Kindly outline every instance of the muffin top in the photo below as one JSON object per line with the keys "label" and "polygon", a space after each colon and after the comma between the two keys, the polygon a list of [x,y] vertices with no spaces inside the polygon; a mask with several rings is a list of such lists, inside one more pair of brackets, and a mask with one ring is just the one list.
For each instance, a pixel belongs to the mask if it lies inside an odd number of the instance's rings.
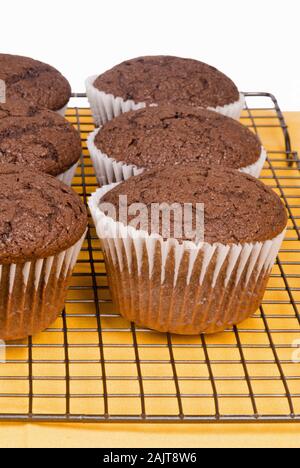
{"label": "muffin top", "polygon": [[[279,197],[273,191],[258,180],[247,174],[231,169],[218,166],[210,167],[190,166],[169,166],[159,171],[153,170],[146,171],[142,174],[131,178],[120,184],[105,194],[100,201],[100,209],[108,213],[107,206],[101,203],[111,203],[115,208],[116,215],[112,216],[116,221],[120,221],[120,206],[124,208],[123,200],[119,199],[119,195],[127,195],[127,207],[135,203],[142,203],[147,209],[144,220],[148,220],[148,232],[157,233],[165,237],[162,231],[162,222],[159,223],[158,229],[151,229],[151,209],[155,203],[166,203],[170,205],[178,202],[183,209],[184,204],[192,204],[193,214],[193,229],[196,233],[196,212],[198,203],[204,204],[204,241],[211,243],[234,244],[260,242],[272,239],[283,231],[287,223],[287,217],[285,209]],[[170,233],[178,232],[178,222],[183,233],[175,236],[178,241],[195,240],[190,236],[186,235],[182,220],[171,213],[170,222]],[[141,211],[137,212],[127,212],[127,224],[133,224]]]}
{"label": "muffin top", "polygon": [[46,174],[37,173],[24,168],[9,164],[1,164],[0,169],[0,197],[1,201],[0,220],[0,264],[21,263],[40,258],[45,258],[59,253],[70,247],[80,239],[87,227],[87,215],[85,207],[80,198],[74,191],[53,177]]}
{"label": "muffin top", "polygon": [[36,106],[43,107],[56,111],[64,107],[70,98],[71,94],[71,90],[70,85],[60,72],[51,66],[36,60],[27,57],[5,54],[0,54],[0,79],[4,80],[6,84],[6,92],[7,98],[14,97],[18,97],[26,100],[31,104]]}
{"label": "muffin top", "polygon": [[95,137],[95,146],[104,153],[118,161],[144,168],[157,168],[162,167],[169,163],[174,165],[193,162],[224,165],[239,169],[253,164],[259,159],[261,151],[261,144],[255,134],[238,122],[215,112],[190,106],[165,104],[153,107],[148,107],[125,113],[105,124]]}
{"label": "muffin top", "polygon": [[4,163],[21,164],[40,172],[45,172],[55,176],[60,174],[68,169],[77,162],[81,154],[81,146],[80,135],[71,124],[58,114],[52,111],[31,106],[25,102],[20,100],[8,100],[6,104],[0,104],[0,163]]}
{"label": "muffin top", "polygon": [[127,100],[132,100],[136,102],[144,102],[148,104],[165,102],[181,104],[188,104],[203,107],[213,107],[222,106],[239,100],[239,92],[234,83],[226,76],[215,68],[202,62],[192,59],[169,56],[146,56],[125,61],[102,74],[94,81],[94,86],[99,90]]}

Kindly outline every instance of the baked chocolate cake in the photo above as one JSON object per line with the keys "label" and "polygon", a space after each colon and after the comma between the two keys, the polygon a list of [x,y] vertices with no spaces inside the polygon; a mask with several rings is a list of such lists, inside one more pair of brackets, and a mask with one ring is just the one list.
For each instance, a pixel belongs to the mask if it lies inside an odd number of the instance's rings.
{"label": "baked chocolate cake", "polygon": [[13,98],[20,98],[26,100],[32,105],[45,108],[56,111],[61,110],[69,101],[71,94],[71,90],[70,85],[58,70],[49,65],[30,58],[16,55],[0,54],[0,79],[5,81],[6,87],[6,93],[7,99]]}
{"label": "baked chocolate cake", "polygon": [[1,200],[0,227],[0,338],[5,340],[20,339],[46,328],[63,309],[67,288],[83,239],[87,224],[87,215],[86,210],[80,198],[74,191],[51,176],[31,171],[23,167],[9,164],[0,164],[0,196]]}
{"label": "baked chocolate cake", "polygon": [[81,143],[79,134],[72,125],[61,116],[54,112],[28,105],[26,102],[19,100],[10,100],[5,104],[0,104],[0,163],[9,163],[23,165],[36,171],[44,172],[56,176],[61,176],[78,162],[81,155]]}
{"label": "baked chocolate cake", "polygon": [[[166,104],[155,107],[148,107],[126,113],[121,115],[107,123],[101,129],[94,131],[88,142],[89,150],[95,165],[96,173],[99,181],[106,183],[118,181],[117,177],[121,164],[126,165],[126,176],[131,166],[133,175],[135,169],[159,169],[168,164],[178,165],[195,163],[204,164],[217,164],[242,170],[258,177],[265,158],[265,153],[262,149],[261,143],[254,133],[238,122],[215,112],[204,109],[179,105]],[[115,162],[120,163],[114,180],[109,180],[109,176],[114,171],[100,171],[107,168],[109,161],[113,169]],[[99,164],[102,159],[104,164]]]}
{"label": "baked chocolate cake", "polygon": [[211,108],[237,119],[243,106],[243,100],[237,88],[231,79],[215,68],[205,63],[193,59],[168,56],[146,56],[128,60],[118,65],[98,76],[90,77],[86,82],[87,92],[95,119],[98,124],[102,124],[121,113],[141,106],[168,103],[188,105],[207,108]]}
{"label": "baked chocolate cake", "polygon": [[[263,297],[270,272],[283,239],[287,220],[285,209],[280,199],[272,190],[250,175],[219,167],[190,166],[170,166],[160,170],[149,170],[120,184],[114,184],[99,189],[91,199],[90,206],[98,234],[103,244],[112,295],[122,315],[140,325],[160,331],[184,334],[213,333],[239,323],[257,310]],[[178,218],[178,212],[170,210],[170,238],[166,237],[162,227],[163,211],[161,211],[160,222],[157,229],[153,229],[153,206],[173,207],[176,202],[182,209],[188,205],[192,206],[193,216],[197,211],[198,204],[204,204],[204,231],[203,242],[194,242],[195,238],[186,235],[185,215]],[[120,216],[120,195],[127,197],[126,202],[128,207],[137,207],[138,212],[128,210],[126,225]],[[179,221],[183,233],[175,237],[174,233]],[[138,214],[145,210],[143,221],[136,223]],[[193,230],[187,231],[196,233],[196,225],[193,217]],[[114,206],[114,214],[107,210]]]}
{"label": "baked chocolate cake", "polygon": [[[141,175],[132,178],[119,185],[107,192],[101,200],[101,203],[111,203],[116,209],[115,221],[119,221],[119,195],[126,195],[128,206],[137,203],[142,203],[147,207],[148,219],[148,226],[151,227],[151,204],[156,203],[166,203],[170,206],[174,203],[186,204],[191,203],[196,210],[196,203],[204,203],[204,241],[210,243],[236,244],[243,243],[263,242],[272,239],[282,232],[287,223],[287,217],[284,206],[275,192],[258,180],[249,175],[241,174],[237,171],[218,167],[201,167],[195,166],[167,167],[159,171],[150,170]],[[128,213],[128,225],[134,219],[135,215]],[[181,242],[190,239],[182,237],[176,239]],[[171,225],[175,220],[171,218]],[[161,235],[161,231],[156,232]]]}
{"label": "baked chocolate cake", "polygon": [[197,60],[168,56],[145,56],[126,61],[105,72],[95,80],[94,85],[98,90],[121,97],[125,100],[131,100],[153,104],[165,103],[188,104],[203,107],[216,107],[235,102],[239,99],[239,93],[234,83],[226,76],[215,68]]}

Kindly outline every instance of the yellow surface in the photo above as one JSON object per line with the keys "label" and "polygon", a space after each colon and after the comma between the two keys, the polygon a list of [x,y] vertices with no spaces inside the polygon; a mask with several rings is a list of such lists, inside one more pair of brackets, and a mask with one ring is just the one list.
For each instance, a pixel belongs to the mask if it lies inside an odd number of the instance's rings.
{"label": "yellow surface", "polygon": [[[0,447],[7,447],[150,447],[300,447],[300,424],[244,424],[232,425],[216,424],[166,425],[118,424],[90,424],[0,423]],[[71,411],[94,413],[95,401],[91,395],[104,391],[97,381],[91,380],[89,387],[90,399],[72,398]],[[281,132],[269,128],[261,130],[260,135],[268,150],[283,150]],[[293,149],[300,151],[300,113],[286,113],[285,116],[291,133]],[[177,413],[176,399],[157,398],[153,401],[147,401],[147,411],[162,415],[166,406],[170,405],[166,411]],[[136,413],[135,399],[112,399],[110,403],[110,411],[120,414],[128,412]],[[286,399],[259,400],[260,410],[266,413],[270,412],[287,413]],[[122,359],[130,359],[131,349],[125,348],[131,334],[111,332],[104,335],[109,344],[115,343],[124,345]],[[118,381],[109,382],[109,393],[138,393],[138,388],[132,387],[138,382]],[[65,389],[63,382],[48,382],[46,390],[41,381],[36,381],[34,391],[38,393],[62,394]],[[64,411],[59,398],[49,402],[46,397],[35,401],[34,411],[42,413],[51,404],[51,409],[59,413]],[[237,410],[251,413],[251,409],[243,406],[248,399],[234,402],[230,399],[225,399],[220,403],[222,412],[232,413]],[[257,333],[251,336],[251,343],[264,344],[265,335],[260,333],[261,321],[255,318],[251,318],[240,327],[257,329]],[[33,348],[40,358],[49,359],[63,359],[63,349]],[[190,399],[184,399],[185,410],[191,412],[199,410],[199,404],[209,412],[213,412],[212,397],[197,402],[195,409]],[[97,339],[97,333],[78,333],[69,335],[69,342],[85,344]],[[145,389],[146,393],[162,393],[175,392],[167,382],[159,382],[160,388],[151,384]],[[248,392],[239,381],[239,388],[234,388],[234,381],[218,389],[219,394]],[[108,364],[109,374],[120,375],[132,375],[135,371],[125,365],[114,367]],[[55,338],[62,335],[54,333],[43,333],[33,339],[35,344],[54,342]],[[150,364],[145,371],[150,375],[168,375],[169,366],[156,366]],[[104,328],[114,326],[124,330],[128,325],[123,319],[107,319],[102,320]],[[207,338],[207,343],[232,343],[232,333]],[[90,319],[72,317],[68,319],[68,327],[78,327],[78,320],[82,320],[81,327],[91,327]],[[71,394],[79,394],[88,392],[82,382],[72,381]],[[290,344],[292,340],[300,338],[299,334],[289,334],[281,333],[279,343]],[[106,348],[106,359],[112,360],[120,356],[120,349],[112,347]],[[35,365],[34,374],[40,376],[45,372],[50,376],[52,371],[50,363],[45,371],[45,366]],[[220,358],[238,360],[235,350],[223,350]],[[202,359],[199,348],[188,349],[188,359]],[[284,370],[291,375],[300,375],[300,364],[291,364],[291,368]],[[276,329],[285,325],[275,317],[268,319],[269,326]],[[189,376],[195,372],[199,375],[199,364],[196,371],[192,364],[186,369],[177,370],[181,376],[187,371]],[[267,371],[263,365],[259,371],[274,377],[277,371],[276,366],[269,366]],[[70,360],[83,359],[80,350],[70,348]],[[16,405],[16,398],[12,401],[0,402],[0,412],[8,411],[9,405]],[[286,300],[286,292],[279,292],[264,299]],[[20,375],[23,371],[22,365],[10,367],[10,375]],[[86,372],[78,364],[71,368],[72,375],[81,375]],[[223,364],[214,367],[215,374],[227,375]],[[19,381],[18,391],[25,394],[28,390],[26,382]],[[179,348],[175,359],[187,359],[184,348]],[[280,312],[288,315],[293,313],[289,305],[281,306]],[[168,359],[165,348],[158,348],[159,359]],[[195,391],[190,383],[180,391],[188,394]],[[266,304],[266,313],[280,313],[274,306],[270,307]],[[154,338],[141,334],[137,338],[144,343]],[[149,355],[146,348],[143,352],[142,359],[154,359],[154,354]],[[292,393],[299,393],[299,379],[291,388]],[[269,359],[269,350],[264,349],[259,359]],[[77,312],[89,312],[92,305],[88,303]],[[287,349],[285,354],[280,355],[280,359],[290,359],[291,351]],[[280,279],[273,278],[271,286],[282,286]],[[156,335],[154,341],[164,344],[165,337]],[[22,398],[18,398],[18,411],[24,411]],[[300,401],[296,398],[294,402],[296,411],[300,414]],[[296,260],[285,252],[280,260]],[[211,359],[220,359],[215,350],[211,349]],[[93,359],[98,351],[96,347],[87,358]],[[263,392],[257,381],[255,390],[258,394]],[[296,247],[286,240],[284,248]],[[247,343],[247,333],[242,334],[243,343]],[[78,265],[78,271],[85,271],[85,265]],[[61,328],[61,318],[53,327]],[[250,349],[246,359],[254,359]],[[286,183],[300,184],[299,180],[290,182],[287,178]],[[241,370],[236,365],[236,376],[240,375]],[[76,294],[72,291],[69,298],[76,299]],[[274,392],[282,393],[283,389],[278,387]],[[100,263],[96,267],[100,272],[103,267]],[[173,343],[186,342],[175,338]],[[93,377],[93,366],[90,366],[90,376]],[[265,182],[274,184],[274,181],[266,179]],[[284,176],[284,166],[279,175]],[[265,170],[263,175],[267,177],[269,171]],[[78,307],[73,305],[72,313]],[[232,365],[228,371],[232,375]],[[293,327],[292,317],[289,326]],[[97,408],[100,413],[104,408]],[[209,387],[207,393],[212,394]],[[7,387],[6,392],[12,391]],[[294,325],[295,331],[299,327]],[[90,298],[87,292],[86,299]]]}

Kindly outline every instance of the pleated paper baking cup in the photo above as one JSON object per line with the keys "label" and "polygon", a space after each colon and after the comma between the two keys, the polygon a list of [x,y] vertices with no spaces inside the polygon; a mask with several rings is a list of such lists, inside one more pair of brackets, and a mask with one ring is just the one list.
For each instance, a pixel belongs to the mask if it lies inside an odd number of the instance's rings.
{"label": "pleated paper baking cup", "polygon": [[68,107],[68,103],[60,109],[56,111],[54,111],[63,117],[65,117],[66,111]]}
{"label": "pleated paper baking cup", "polygon": [[56,176],[57,179],[69,186],[71,186],[75,173],[79,163],[79,161],[78,161],[66,171]]}
{"label": "pleated paper baking cup", "polygon": [[[146,107],[146,103],[142,102],[137,103],[132,100],[125,100],[121,97],[116,97],[111,94],[106,93],[97,89],[94,85],[97,75],[95,75],[86,79],[86,92],[91,108],[93,117],[96,124],[98,126],[102,125],[123,113],[141,108]],[[240,118],[241,112],[244,107],[245,100],[244,95],[241,93],[238,101],[228,104],[224,106],[210,107],[208,109],[213,110],[226,116],[236,119],[236,120]],[[156,105],[155,103],[150,105]]]}
{"label": "pleated paper baking cup", "polygon": [[[139,168],[135,165],[127,164],[110,157],[95,146],[95,140],[96,136],[101,129],[102,128],[95,130],[89,134],[87,141],[88,148],[95,171],[98,182],[100,186],[116,182],[120,182],[125,180],[132,176],[138,175],[143,172],[144,168]],[[264,148],[261,146],[261,153],[259,159],[253,164],[240,169],[241,172],[244,172],[258,178],[264,165],[267,154]]]}
{"label": "pleated paper baking cup", "polygon": [[105,215],[99,208],[99,203],[104,194],[119,184],[115,183],[98,189],[89,200],[89,205],[98,236],[101,240],[113,299],[121,315],[140,326],[163,332],[182,334],[215,333],[239,323],[256,311],[261,303],[269,276],[285,234],[285,230],[275,238],[262,242],[235,244],[208,243],[204,242],[197,245],[189,241],[179,242],[175,239],[164,240],[161,236],[127,226]]}
{"label": "pleated paper baking cup", "polygon": [[21,264],[7,264],[0,265],[0,339],[7,341],[22,339],[46,329],[56,319],[63,309],[70,279],[85,237],[85,233],[78,242],[68,249],[56,255],[43,259],[39,259]]}

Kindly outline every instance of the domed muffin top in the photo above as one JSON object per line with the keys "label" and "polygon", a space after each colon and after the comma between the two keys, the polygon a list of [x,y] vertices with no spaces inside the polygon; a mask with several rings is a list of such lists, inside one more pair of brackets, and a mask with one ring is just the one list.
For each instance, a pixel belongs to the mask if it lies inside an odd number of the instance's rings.
{"label": "domed muffin top", "polygon": [[[159,171],[155,170],[149,170],[138,176],[132,177],[109,191],[101,198],[99,207],[103,211],[107,210],[107,202],[115,207],[115,220],[120,221],[120,209],[125,207],[120,195],[127,195],[127,206],[134,206],[133,203],[144,204],[148,218],[148,233],[155,232],[164,236],[161,221],[156,230],[150,229],[153,221],[153,204],[160,204],[165,203],[169,206],[177,202],[183,209],[185,204],[192,204],[193,214],[193,231],[197,232],[196,217],[197,204],[203,203],[204,213],[204,240],[209,243],[234,244],[260,242],[272,239],[283,231],[287,223],[287,216],[284,206],[276,193],[259,181],[251,176],[232,169],[223,168],[219,166],[209,167],[194,165],[176,167],[170,166]],[[177,223],[183,224],[184,217],[178,219],[171,211],[170,222],[170,233],[179,232]],[[127,224],[132,225],[138,214],[127,209]],[[195,239],[186,236],[184,227],[182,224],[181,236],[176,236],[178,241],[191,240]]]}
{"label": "domed muffin top", "polygon": [[30,58],[16,55],[4,54],[0,54],[0,79],[5,81],[6,85],[6,92],[7,98],[13,97],[25,99],[31,104],[53,110],[58,110],[64,107],[70,98],[71,94],[71,90],[70,85],[60,72],[53,67],[49,65]]}
{"label": "domed muffin top", "polygon": [[148,107],[122,114],[104,125],[97,134],[94,142],[97,148],[110,157],[122,162],[146,169],[163,167],[167,164],[178,164],[194,162],[213,164],[219,164],[239,169],[253,164],[259,159],[261,151],[261,144],[255,134],[238,122],[213,111],[189,106],[166,104],[153,107]]}
{"label": "domed muffin top", "polygon": [[57,113],[44,109],[40,109],[29,105],[25,102],[20,100],[8,100],[7,104],[0,104],[0,163],[5,163],[22,164],[36,171],[45,172],[55,176],[61,174],[77,162],[81,154],[81,145],[80,136],[73,126]]}
{"label": "domed muffin top", "polygon": [[78,241],[84,233],[87,225],[87,213],[85,207],[80,198],[74,191],[53,177],[46,174],[33,172],[23,167],[7,164],[0,164],[0,198],[1,202],[0,219],[0,264],[21,263],[35,259],[48,257],[59,253],[70,247]]}
{"label": "domed muffin top", "polygon": [[165,102],[183,104],[188,104],[203,107],[212,107],[223,106],[239,100],[239,93],[234,83],[225,75],[213,67],[197,60],[170,56],[144,56],[125,61],[102,74],[95,80],[94,85],[99,90],[127,100],[132,100],[136,102],[144,102],[148,104]]}

